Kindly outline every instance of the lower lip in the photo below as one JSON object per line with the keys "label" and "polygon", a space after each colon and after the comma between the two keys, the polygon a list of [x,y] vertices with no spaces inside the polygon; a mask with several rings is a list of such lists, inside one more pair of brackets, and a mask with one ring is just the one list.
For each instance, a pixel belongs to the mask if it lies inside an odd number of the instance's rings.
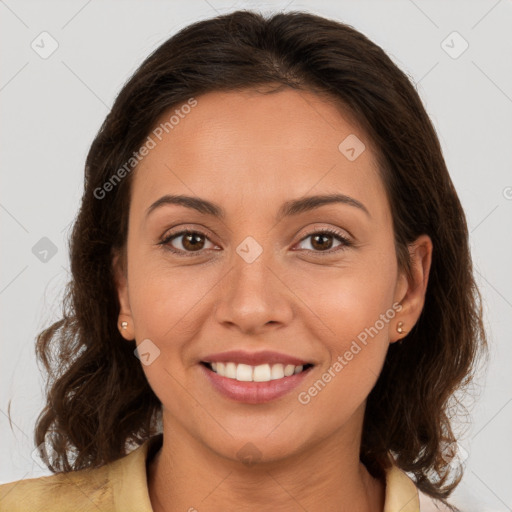
{"label": "lower lip", "polygon": [[301,383],[313,367],[310,367],[306,370],[288,377],[273,380],[266,382],[246,382],[224,377],[219,375],[202,364],[200,364],[202,371],[216,390],[226,397],[239,402],[254,404],[264,403],[278,398],[290,392]]}

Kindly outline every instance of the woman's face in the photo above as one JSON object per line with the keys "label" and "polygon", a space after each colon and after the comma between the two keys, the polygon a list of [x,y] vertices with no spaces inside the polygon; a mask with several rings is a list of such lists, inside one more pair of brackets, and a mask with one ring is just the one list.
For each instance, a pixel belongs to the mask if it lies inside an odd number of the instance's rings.
{"label": "woman's face", "polygon": [[[211,93],[197,97],[195,106],[180,110],[171,128],[150,133],[155,144],[134,172],[129,216],[126,280],[120,275],[118,285],[122,319],[130,321],[125,336],[141,344],[142,365],[150,385],[164,406],[164,427],[189,436],[223,457],[239,460],[249,445],[260,459],[276,459],[296,454],[333,435],[354,439],[361,426],[366,400],[380,373],[390,342],[397,341],[396,324],[404,318],[395,304],[407,299],[408,281],[398,272],[389,204],[366,135],[329,102],[312,93],[289,90],[263,96],[255,91]],[[307,372],[283,378],[267,356],[273,383],[240,381],[215,374],[204,366],[211,355],[237,349],[252,354],[268,350],[313,364]],[[163,201],[151,210],[151,206],[165,195],[181,195],[212,203],[222,216],[205,207],[194,208]],[[308,197],[339,194],[343,200],[336,202],[302,202]],[[265,360],[258,361],[258,377],[269,378]],[[220,392],[213,382],[223,384],[239,398]],[[177,233],[187,229],[197,234],[190,236]],[[225,356],[226,362],[237,362],[236,356]],[[247,379],[244,365],[238,377]],[[298,208],[286,208],[296,201],[301,202]],[[170,111],[160,121],[169,121]]]}

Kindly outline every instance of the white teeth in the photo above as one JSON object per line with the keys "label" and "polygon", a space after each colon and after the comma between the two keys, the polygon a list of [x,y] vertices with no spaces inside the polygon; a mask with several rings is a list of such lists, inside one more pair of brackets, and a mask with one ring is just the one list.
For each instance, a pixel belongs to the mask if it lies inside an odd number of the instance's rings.
{"label": "white teeth", "polygon": [[253,380],[256,382],[266,382],[271,380],[271,369],[269,364],[265,364],[254,367],[253,374]]}
{"label": "white teeth", "polygon": [[271,378],[272,380],[279,379],[284,377],[284,368],[283,364],[273,364],[271,368]]}
{"label": "white teeth", "polygon": [[241,363],[237,364],[233,362],[214,362],[210,365],[214,371],[221,376],[245,382],[266,382],[291,376],[299,373],[303,371],[303,366],[276,364],[265,364],[254,366]]}
{"label": "white teeth", "polygon": [[237,368],[236,364],[232,362],[228,362],[225,366],[225,371],[224,376],[228,377],[229,378],[236,379],[237,372]]}
{"label": "white teeth", "polygon": [[295,366],[293,365],[286,365],[284,368],[284,375],[286,376],[290,376],[294,374]]}
{"label": "white teeth", "polygon": [[[250,365],[242,364],[238,364],[236,372],[236,380],[241,381],[252,381],[253,373],[253,369]],[[225,377],[225,372],[224,375]]]}

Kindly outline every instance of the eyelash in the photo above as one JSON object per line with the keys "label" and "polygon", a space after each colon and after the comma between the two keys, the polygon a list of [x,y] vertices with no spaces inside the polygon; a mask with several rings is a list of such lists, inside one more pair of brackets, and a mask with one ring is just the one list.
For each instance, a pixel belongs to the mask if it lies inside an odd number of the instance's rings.
{"label": "eyelash", "polygon": [[[171,233],[157,244],[163,246],[164,249],[180,256],[188,257],[192,257],[202,253],[204,249],[195,252],[193,251],[184,251],[176,249],[169,244],[171,240],[180,236],[187,235],[200,235],[208,239],[208,236],[203,232],[195,230],[183,230],[175,233]],[[324,229],[313,231],[305,235],[299,242],[299,243],[314,235],[321,234],[331,235],[338,239],[343,244],[336,248],[325,251],[314,251],[307,249],[305,250],[317,254],[332,254],[346,249],[354,244],[351,241],[339,232],[331,228]]]}

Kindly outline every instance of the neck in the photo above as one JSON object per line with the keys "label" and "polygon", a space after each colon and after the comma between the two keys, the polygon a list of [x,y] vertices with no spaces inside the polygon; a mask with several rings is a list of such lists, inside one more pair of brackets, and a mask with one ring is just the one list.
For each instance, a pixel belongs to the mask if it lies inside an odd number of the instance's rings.
{"label": "neck", "polygon": [[359,459],[359,443],[354,442],[353,432],[340,432],[307,448],[298,454],[280,459],[262,460],[250,464],[224,457],[201,444],[176,422],[168,429],[164,421],[163,445],[148,467],[148,485],[150,498],[154,512],[170,512],[204,510],[212,512],[223,512],[233,507],[246,512],[258,512],[272,504],[272,509],[281,512],[340,510],[348,510],[360,512],[382,512],[384,507],[385,483],[370,475]]}

